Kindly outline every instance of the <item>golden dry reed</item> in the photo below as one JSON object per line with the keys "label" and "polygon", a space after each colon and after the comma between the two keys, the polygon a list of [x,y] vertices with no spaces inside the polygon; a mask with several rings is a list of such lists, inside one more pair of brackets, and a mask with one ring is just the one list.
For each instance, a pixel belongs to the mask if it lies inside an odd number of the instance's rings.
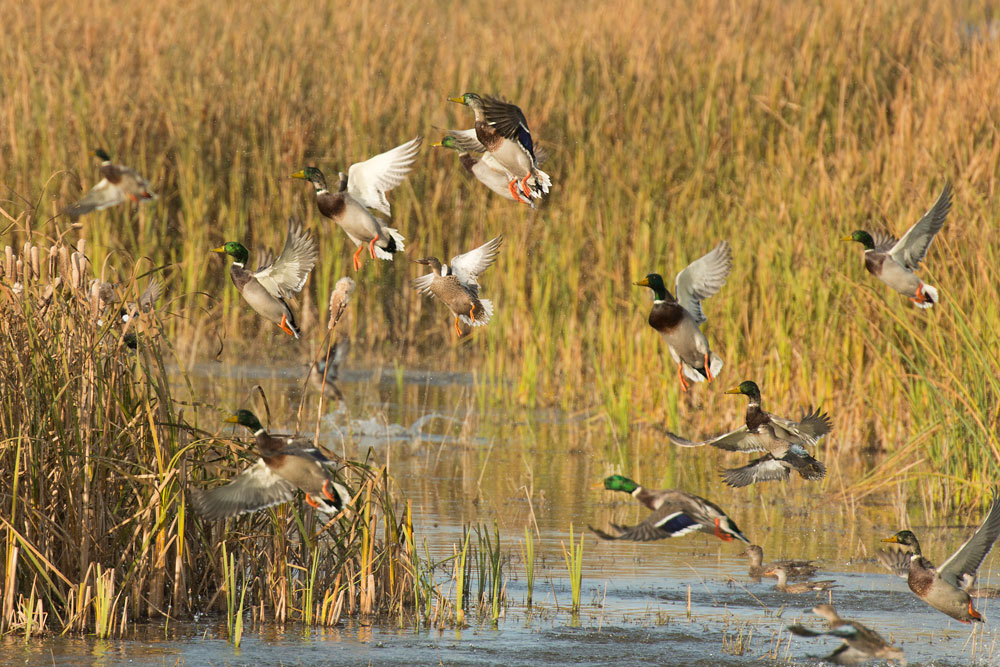
{"label": "golden dry reed", "polygon": [[[468,91],[502,94],[522,106],[538,142],[548,150],[553,192],[536,213],[498,198],[465,176],[452,152],[426,148],[409,180],[391,193],[394,223],[407,238],[407,253],[392,263],[367,260],[359,276],[351,338],[377,362],[475,369],[491,399],[513,407],[552,404],[605,412],[612,437],[623,441],[638,420],[707,433],[736,423],[744,405],[721,391],[745,378],[759,382],[767,405],[786,415],[813,402],[830,410],[836,427],[819,454],[843,466],[859,460],[869,472],[850,478],[859,491],[917,479],[925,499],[977,501],[996,477],[1000,383],[998,233],[1000,38],[994,14],[984,2],[869,3],[863,0],[660,3],[651,1],[544,3],[511,0],[500,13],[495,2],[249,4],[232,2],[78,4],[70,11],[58,4],[1,1],[7,48],[0,51],[5,101],[0,107],[0,173],[8,193],[0,207],[9,246],[66,235],[70,221],[55,215],[97,179],[92,149],[99,146],[148,177],[161,198],[152,205],[93,213],[65,237],[85,238],[93,267],[118,266],[120,249],[167,270],[174,317],[165,324],[189,358],[218,351],[235,361],[242,346],[267,342],[277,359],[297,355],[325,335],[315,304],[326,303],[334,278],[348,272],[350,249],[343,234],[318,215],[309,186],[287,176],[311,163],[330,173],[420,134],[436,141],[439,127],[470,127],[469,111],[444,99]],[[734,269],[721,293],[706,302],[707,333],[727,364],[717,382],[681,396],[663,345],[645,323],[651,295],[630,283],[653,270],[669,276],[726,237],[733,246]],[[227,240],[240,239],[252,250],[280,244],[288,215],[300,215],[320,233],[321,259],[299,302],[307,345],[293,343],[251,314],[227,279],[225,262],[207,251]],[[941,291],[941,304],[923,313],[863,272],[860,246],[836,240],[860,226],[901,233],[930,206],[946,179],[955,183],[954,206],[921,274]],[[506,249],[482,282],[498,309],[490,325],[455,347],[443,308],[407,287],[416,270],[406,259],[431,254],[448,257],[502,232]],[[160,552],[137,553],[134,575],[116,578],[115,586],[134,587],[138,573],[164,566],[169,497],[146,495],[126,509]],[[117,445],[158,421],[139,415],[102,437]],[[58,567],[77,587],[88,568]],[[84,450],[72,449],[75,475],[88,460]],[[89,497],[75,507],[88,522]],[[3,456],[17,457],[8,439]]]}

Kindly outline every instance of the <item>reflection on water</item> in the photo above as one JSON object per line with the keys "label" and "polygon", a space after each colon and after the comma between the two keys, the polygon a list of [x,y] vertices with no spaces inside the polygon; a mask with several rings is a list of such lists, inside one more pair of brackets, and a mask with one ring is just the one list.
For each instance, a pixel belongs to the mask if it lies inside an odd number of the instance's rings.
{"label": "reflection on water", "polygon": [[[906,526],[916,530],[930,560],[942,563],[972,531],[967,527],[925,524],[923,504],[892,495],[865,498],[864,502],[841,501],[835,494],[864,471],[838,462],[832,451],[822,452],[831,472],[824,484],[809,484],[800,479],[732,491],[719,482],[720,452],[671,448],[655,428],[638,426],[624,439],[613,438],[600,411],[561,417],[558,412],[505,411],[485,402],[468,374],[385,370],[345,372],[341,382],[347,403],[317,412],[317,396],[307,393],[301,413],[304,433],[318,429],[326,446],[357,459],[371,448],[412,503],[417,538],[439,559],[451,554],[466,525],[498,523],[504,550],[513,556],[507,571],[509,607],[496,630],[470,616],[471,627],[460,630],[419,629],[346,620],[336,628],[308,630],[297,626],[249,628],[238,653],[225,640],[224,620],[212,617],[193,623],[139,626],[133,639],[101,642],[84,638],[50,638],[28,642],[9,637],[0,648],[0,662],[24,664],[114,664],[129,661],[146,664],[547,664],[612,662],[704,665],[769,663],[829,654],[839,640],[790,638],[784,627],[797,622],[819,628],[819,619],[804,611],[818,600],[812,594],[790,595],[775,591],[772,580],[750,581],[741,542],[726,543],[699,533],[650,544],[603,542],[588,532],[584,548],[583,608],[578,616],[569,614],[570,593],[562,549],[571,528],[641,521],[645,513],[629,495],[591,488],[607,475],[618,471],[655,488],[679,487],[716,501],[765,552],[765,559],[785,557],[816,559],[823,567],[820,577],[838,581],[831,598],[843,616],[864,622],[903,647],[911,664],[956,665],[1000,660],[997,631],[1000,602],[976,600],[988,623],[973,630],[933,610],[910,594],[905,581],[885,573],[873,559],[881,539]],[[227,409],[249,405],[252,385],[261,384],[267,396],[273,431],[294,431],[306,368],[254,368],[207,364],[196,367],[192,378],[201,399]],[[534,605],[529,611],[519,547],[526,525],[537,531]],[[1000,585],[994,553],[980,571],[982,585]],[[215,413],[201,411],[199,427],[227,434]],[[962,517],[955,522],[975,523],[979,517]]]}

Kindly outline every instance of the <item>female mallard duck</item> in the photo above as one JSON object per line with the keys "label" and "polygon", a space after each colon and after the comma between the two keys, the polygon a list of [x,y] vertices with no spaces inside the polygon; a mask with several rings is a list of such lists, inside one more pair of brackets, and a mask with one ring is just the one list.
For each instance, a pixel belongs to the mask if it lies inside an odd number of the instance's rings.
{"label": "female mallard duck", "polygon": [[799,594],[812,591],[820,592],[832,589],[835,585],[835,580],[810,581],[788,584],[788,573],[783,566],[772,567],[764,575],[777,577],[776,589],[782,592],[792,594]]}
{"label": "female mallard duck", "polygon": [[482,97],[474,93],[466,93],[459,97],[449,98],[449,100],[470,107],[475,115],[475,135],[482,152],[488,152],[506,174],[510,193],[515,199],[529,203],[532,198],[539,198],[550,190],[551,180],[547,174],[539,169],[533,140],[524,114],[518,106],[490,96]]}
{"label": "female mallard duck", "polygon": [[206,520],[216,520],[254,511],[291,500],[296,489],[304,491],[309,505],[327,514],[337,514],[349,504],[352,498],[344,486],[332,480],[329,470],[336,463],[324,455],[307,440],[291,436],[268,434],[253,413],[247,410],[241,410],[224,421],[242,425],[253,431],[262,458],[225,485],[208,490],[191,489],[191,497],[195,510]]}
{"label": "female mallard duck", "polygon": [[937,201],[918,222],[914,224],[898,242],[889,234],[878,233],[874,236],[865,230],[857,230],[841,240],[860,242],[865,248],[864,256],[866,269],[896,291],[908,297],[920,308],[929,308],[939,301],[937,289],[922,282],[915,273],[924,258],[933,239],[940,230],[950,210],[952,191],[950,183],[946,183]]}
{"label": "female mallard duck", "polygon": [[812,611],[828,621],[829,631],[814,631],[797,624],[786,628],[792,633],[799,636],[812,637],[827,635],[839,638],[843,641],[843,645],[821,661],[841,665],[859,665],[870,659],[894,660],[906,664],[903,650],[888,643],[875,631],[859,623],[840,617],[833,606],[829,604],[820,604],[813,607]]}
{"label": "female mallard duck", "polygon": [[534,203],[530,200],[526,202],[515,195],[509,185],[505,171],[487,151],[482,157],[475,157],[459,144],[455,136],[449,134],[443,138],[441,142],[431,145],[437,147],[444,147],[457,151],[462,166],[478,180],[495,193],[509,200],[526,203],[533,207]]}
{"label": "female mallard duck", "polygon": [[256,271],[251,271],[245,268],[248,258],[248,250],[238,242],[228,242],[212,251],[230,255],[235,260],[230,268],[231,279],[247,303],[257,312],[268,320],[274,322],[285,332],[299,339],[300,332],[286,300],[301,290],[318,257],[316,242],[309,231],[294,219],[289,219],[284,247],[280,255],[272,263],[270,251],[265,254]]}
{"label": "female mallard duck", "polygon": [[343,229],[357,248],[352,258],[355,271],[360,270],[361,262],[360,255],[366,243],[372,259],[378,258],[391,261],[393,254],[404,250],[404,237],[395,229],[386,226],[367,209],[375,209],[387,216],[391,216],[391,209],[385,193],[400,184],[410,171],[423,138],[419,137],[362,162],[351,165],[347,175],[340,173],[338,192],[334,193],[328,190],[324,175],[318,168],[308,167],[295,173],[291,177],[310,181],[314,188],[320,213],[333,221]]}
{"label": "female mallard duck", "polygon": [[675,280],[676,297],[667,290],[661,276],[655,273],[649,274],[635,285],[650,287],[654,294],[654,303],[648,319],[649,325],[658,331],[667,344],[671,357],[678,366],[678,375],[683,391],[688,391],[689,384],[685,377],[695,382],[712,381],[724,365],[722,359],[712,352],[707,339],[699,327],[707,320],[701,308],[701,301],[715,294],[722,286],[732,267],[731,251],[727,241],[722,241],[711,251],[689,265],[677,274]]}
{"label": "female mallard duck", "polygon": [[821,480],[826,474],[826,467],[814,458],[804,449],[804,445],[815,445],[831,428],[831,422],[827,414],[816,411],[806,413],[799,422],[781,418],[762,410],[759,387],[752,381],[745,381],[736,387],[729,389],[724,393],[745,395],[749,398],[744,426],[706,441],[693,442],[668,432],[667,437],[675,445],[686,447],[695,447],[710,445],[729,451],[750,452],[768,452],[765,456],[753,460],[746,466],[722,471],[724,480],[729,486],[742,487],[759,481],[788,480],[789,470],[794,470],[807,480]]}
{"label": "female mallard duck", "polygon": [[492,264],[498,255],[503,236],[501,235],[473,250],[456,256],[451,259],[451,265],[443,264],[434,256],[415,260],[415,262],[432,267],[432,273],[414,279],[413,284],[415,288],[424,293],[434,295],[444,303],[455,316],[454,327],[457,334],[461,338],[462,332],[458,324],[460,319],[471,327],[487,325],[493,315],[493,303],[489,300],[479,298],[478,276]]}
{"label": "female mallard duck", "polygon": [[609,540],[620,539],[636,541],[650,541],[679,536],[696,531],[708,533],[728,542],[735,538],[749,544],[748,540],[733,521],[715,504],[701,497],[679,490],[647,490],[633,481],[620,475],[615,475],[604,479],[604,488],[629,493],[653,512],[642,522],[633,527],[611,524],[618,534],[612,535],[590,526],[593,532],[603,539]]}
{"label": "female mallard duck", "polygon": [[881,541],[899,544],[909,548],[909,566],[905,574],[911,591],[930,606],[955,619],[965,623],[984,620],[973,607],[969,591],[976,578],[976,572],[1000,534],[1000,497],[995,489],[993,503],[984,521],[969,540],[962,545],[944,564],[937,568],[922,555],[918,540],[911,531],[903,530]]}
{"label": "female mallard duck", "polygon": [[331,347],[328,354],[324,353],[316,361],[311,364],[308,379],[309,384],[316,390],[332,400],[343,400],[343,395],[335,383],[339,375],[339,368],[346,358],[350,345],[350,340],[347,336],[343,336]]}
{"label": "female mallard duck", "polygon": [[126,166],[113,164],[108,154],[102,149],[98,148],[92,154],[102,160],[100,171],[102,178],[83,198],[68,207],[65,212],[74,219],[95,210],[101,210],[122,203],[128,199],[136,203],[156,199],[157,195],[151,190],[148,182],[134,170]]}
{"label": "female mallard duck", "polygon": [[751,545],[743,552],[750,560],[749,575],[756,579],[766,575],[769,570],[779,567],[784,569],[789,579],[807,578],[813,576],[819,569],[812,561],[802,560],[778,560],[766,565],[763,564],[763,549],[757,545]]}

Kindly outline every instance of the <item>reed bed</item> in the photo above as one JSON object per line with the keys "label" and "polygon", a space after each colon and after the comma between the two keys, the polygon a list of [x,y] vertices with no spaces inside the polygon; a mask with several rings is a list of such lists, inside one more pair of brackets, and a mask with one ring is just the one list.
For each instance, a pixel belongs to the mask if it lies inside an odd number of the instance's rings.
{"label": "reed bed", "polygon": [[323,526],[293,503],[221,524],[206,523],[191,514],[183,489],[237,474],[254,452],[219,433],[220,412],[205,405],[175,400],[165,366],[174,353],[156,308],[123,322],[120,314],[143,284],[135,273],[119,287],[95,277],[82,240],[73,249],[62,243],[46,248],[28,243],[17,254],[9,246],[0,268],[0,379],[6,395],[0,405],[0,533],[3,537],[3,592],[0,596],[0,635],[10,632],[89,631],[100,637],[121,636],[136,618],[187,618],[192,612],[224,611],[229,639],[238,647],[246,613],[255,622],[267,620],[336,624],[343,614],[372,618],[409,611],[413,584],[413,531],[407,515],[399,516],[387,470],[371,461],[345,464],[339,474],[355,496],[351,507]]}

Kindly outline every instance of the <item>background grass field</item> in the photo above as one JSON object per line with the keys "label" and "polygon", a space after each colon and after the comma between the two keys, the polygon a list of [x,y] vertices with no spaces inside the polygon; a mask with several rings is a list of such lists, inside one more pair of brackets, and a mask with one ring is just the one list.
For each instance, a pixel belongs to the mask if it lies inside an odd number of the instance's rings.
{"label": "background grass field", "polygon": [[[5,188],[3,241],[17,248],[24,238],[86,237],[94,265],[124,278],[134,272],[127,256],[141,257],[137,271],[168,265],[168,327],[189,360],[213,355],[223,340],[223,360],[236,364],[247,345],[267,345],[278,359],[309,356],[324,334],[319,306],[351,263],[345,235],[318,215],[310,188],[287,176],[309,163],[331,173],[419,134],[430,144],[446,127],[470,127],[471,114],[445,97],[471,91],[502,94],[523,107],[537,141],[551,153],[552,194],[537,212],[499,199],[465,176],[452,153],[426,147],[409,179],[392,193],[393,221],[407,238],[407,253],[392,263],[366,261],[350,327],[356,363],[476,369],[485,398],[513,408],[548,404],[605,412],[611,437],[626,441],[637,419],[700,436],[737,423],[744,404],[720,392],[744,378],[760,383],[766,405],[790,417],[811,402],[831,410],[836,428],[823,454],[865,462],[861,485],[892,482],[897,465],[927,482],[922,491],[938,499],[979,499],[995,477],[1000,409],[998,226],[1000,23],[988,3],[754,2],[746,3],[573,2],[448,2],[259,3],[191,2],[181,6],[128,2],[67,5],[2,1],[7,46],[1,50],[0,170]],[[725,237],[734,247],[734,269],[725,288],[706,303],[706,332],[727,364],[718,382],[682,397],[664,346],[645,322],[651,294],[630,284],[652,270],[670,276]],[[249,312],[228,280],[226,262],[207,251],[226,240],[239,239],[252,249],[280,245],[288,215],[302,216],[320,235],[322,257],[299,302],[308,336],[297,345]],[[878,227],[900,234],[926,210],[949,178],[955,185],[954,206],[921,274],[941,291],[942,304],[923,313],[864,273],[860,247],[837,240],[857,227]],[[449,257],[503,232],[505,251],[482,283],[499,308],[490,326],[455,346],[445,309],[408,289],[418,269],[406,260],[430,254]],[[155,205],[91,214],[77,230],[56,214],[98,178],[90,150],[99,146],[148,177],[162,197]]]}

